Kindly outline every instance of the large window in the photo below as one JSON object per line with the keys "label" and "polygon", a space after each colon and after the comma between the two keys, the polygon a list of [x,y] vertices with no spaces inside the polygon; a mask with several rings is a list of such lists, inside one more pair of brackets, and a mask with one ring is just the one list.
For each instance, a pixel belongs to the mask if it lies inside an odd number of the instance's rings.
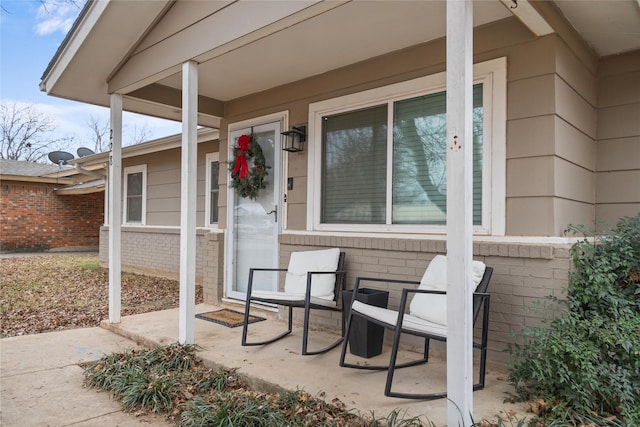
{"label": "large window", "polygon": [[[309,171],[316,171],[310,182],[310,214],[314,228],[342,230],[428,231],[443,232],[446,221],[446,98],[444,73],[386,87],[312,104],[310,108],[310,121],[313,125],[312,135],[320,142],[310,156]],[[504,202],[504,166],[495,166],[504,152],[504,80],[504,60],[493,60],[475,67],[485,70],[484,76],[477,73],[473,90],[473,222],[477,232],[503,234]]]}
{"label": "large window", "polygon": [[132,224],[145,224],[146,208],[146,165],[137,165],[139,166],[128,167],[124,169],[124,193],[123,197],[124,201],[124,213],[125,223]]}
{"label": "large window", "polygon": [[205,226],[212,226],[218,223],[219,180],[219,153],[210,153],[206,155],[206,180],[205,213]]}

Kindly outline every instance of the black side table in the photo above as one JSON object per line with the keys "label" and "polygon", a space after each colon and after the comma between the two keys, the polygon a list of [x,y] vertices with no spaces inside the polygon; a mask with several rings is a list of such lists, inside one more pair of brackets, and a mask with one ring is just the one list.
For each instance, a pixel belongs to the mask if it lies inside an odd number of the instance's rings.
{"label": "black side table", "polygon": [[[384,338],[384,327],[375,324],[359,317],[353,317],[349,341],[350,353],[361,357],[368,358],[381,354]],[[360,288],[357,293],[356,300],[378,307],[386,308],[388,303],[389,292],[381,290],[368,288]],[[346,328],[347,316],[353,297],[353,291],[343,291],[342,295],[343,299],[343,321]]]}

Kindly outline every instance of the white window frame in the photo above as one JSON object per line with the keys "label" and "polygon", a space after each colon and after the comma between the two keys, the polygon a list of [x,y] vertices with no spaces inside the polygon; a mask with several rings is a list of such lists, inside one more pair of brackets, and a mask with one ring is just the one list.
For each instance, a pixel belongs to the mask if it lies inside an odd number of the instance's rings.
{"label": "white window frame", "polygon": [[[219,162],[219,152],[213,153],[206,153],[206,170],[205,174],[206,178],[205,180],[206,184],[205,197],[205,227],[213,228],[217,228],[218,224],[217,222],[215,223],[210,222],[211,214],[211,162]],[[220,190],[218,187],[218,195],[220,194]]]}
{"label": "white window frame", "polygon": [[[390,111],[394,102],[446,90],[446,72],[436,74],[310,104],[309,109],[309,131],[307,227],[308,231],[417,233],[446,234],[446,225],[414,224],[331,224],[321,223],[321,195],[322,117],[330,115],[344,113],[387,103],[391,106]],[[483,166],[482,223],[474,227],[474,234],[500,236],[505,234],[506,154],[506,58],[502,57],[474,65],[474,84],[481,83],[483,87]],[[391,141],[393,129],[388,129],[388,140]],[[387,193],[391,192],[391,185],[388,184]],[[392,144],[388,144],[388,150],[392,150]]]}
{"label": "white window frame", "polygon": [[[123,224],[132,225],[146,225],[146,214],[147,192],[147,165],[143,164],[134,166],[125,167],[123,171],[123,210],[122,212]],[[141,222],[133,222],[129,221],[127,215],[128,193],[128,181],[127,176],[131,174],[142,173],[142,203]]]}

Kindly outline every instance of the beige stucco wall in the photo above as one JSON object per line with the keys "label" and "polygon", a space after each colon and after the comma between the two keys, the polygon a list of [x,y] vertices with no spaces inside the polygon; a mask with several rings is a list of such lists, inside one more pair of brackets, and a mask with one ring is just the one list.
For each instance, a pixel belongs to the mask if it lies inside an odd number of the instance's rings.
{"label": "beige stucco wall", "polygon": [[640,50],[631,53],[605,58],[599,62],[598,99],[597,156],[596,218],[608,226],[614,225],[617,219],[622,216],[632,216],[640,211]]}

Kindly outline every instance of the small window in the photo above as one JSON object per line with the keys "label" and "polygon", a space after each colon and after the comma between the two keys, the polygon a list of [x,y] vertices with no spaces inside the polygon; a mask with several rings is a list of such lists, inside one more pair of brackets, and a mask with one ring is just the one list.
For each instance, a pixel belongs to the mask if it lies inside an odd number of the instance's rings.
{"label": "small window", "polygon": [[219,195],[219,173],[220,169],[219,158],[219,153],[210,153],[206,155],[206,189],[205,222],[206,226],[216,225],[218,223],[219,213],[218,205]]}
{"label": "small window", "polygon": [[125,223],[130,224],[144,224],[146,213],[146,165],[138,165],[140,166],[129,167],[124,169],[124,204],[123,208],[124,212]]}

